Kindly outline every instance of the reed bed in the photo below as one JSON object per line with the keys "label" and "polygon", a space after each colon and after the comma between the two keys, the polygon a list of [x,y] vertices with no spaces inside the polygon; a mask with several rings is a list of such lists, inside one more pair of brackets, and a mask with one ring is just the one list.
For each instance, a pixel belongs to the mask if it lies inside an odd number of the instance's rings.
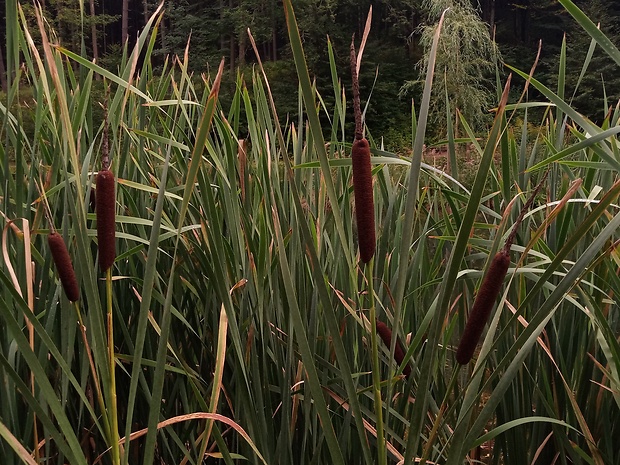
{"label": "reed bed", "polygon": [[[130,464],[264,463],[269,464],[420,463],[557,463],[620,464],[620,344],[618,256],[618,110],[600,109],[607,118],[598,126],[575,111],[564,98],[575,89],[552,90],[527,73],[514,69],[512,79],[500,74],[495,122],[482,139],[469,132],[467,121],[459,120],[479,164],[473,183],[423,163],[422,154],[433,68],[430,59],[422,101],[412,108],[412,157],[381,151],[380,135],[365,127],[372,169],[376,242],[373,258],[360,274],[353,216],[351,135],[345,123],[351,90],[342,86],[331,43],[325,47],[332,66],[334,104],[326,107],[311,83],[291,2],[283,1],[300,87],[300,116],[286,125],[271,97],[269,82],[260,66],[237,77],[230,105],[223,107],[217,96],[224,70],[198,77],[187,72],[188,57],[170,57],[156,73],[150,61],[162,14],[158,9],[135,43],[127,49],[118,73],[107,71],[78,54],[48,42],[43,18],[36,44],[17,5],[7,1],[7,22],[10,26],[9,72],[20,70],[33,88],[35,133],[27,133],[19,113],[11,113],[25,79],[13,80],[2,106],[0,205],[3,222],[0,315],[0,463]],[[480,348],[466,366],[459,365],[455,352],[485,264],[500,251],[517,218],[506,206],[524,204],[547,168],[550,172],[528,213],[517,226],[510,264]],[[73,304],[57,278],[52,254],[42,198],[31,185],[43,178],[52,221],[68,244],[80,295]],[[101,209],[115,212],[115,255],[105,252],[106,280],[97,268],[97,246],[111,241],[98,236]],[[372,322],[369,304],[392,332],[372,355],[367,327]],[[542,97],[539,102],[508,102],[509,90],[522,91],[527,79]],[[616,53],[568,0],[561,1],[613,58]],[[108,140],[114,178],[100,164],[104,140]],[[94,110],[107,101],[109,136]],[[331,127],[322,129],[316,107],[330,115]],[[97,211],[88,208],[95,189]],[[538,125],[535,135],[527,130],[528,122]],[[373,375],[373,356],[382,361]],[[449,148],[459,143],[448,133]]]}

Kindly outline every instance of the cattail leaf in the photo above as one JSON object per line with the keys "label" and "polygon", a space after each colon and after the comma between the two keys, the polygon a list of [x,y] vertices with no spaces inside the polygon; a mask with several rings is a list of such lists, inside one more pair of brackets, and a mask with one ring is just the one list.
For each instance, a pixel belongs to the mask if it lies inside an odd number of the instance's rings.
{"label": "cattail leaf", "polygon": [[573,17],[582,27],[597,43],[607,54],[611,58],[618,64],[620,65],[620,51],[617,47],[601,30],[593,21],[589,19],[585,13],[576,5],[570,0],[559,0],[559,2]]}
{"label": "cattail leaf", "polygon": [[0,420],[0,435],[9,445],[15,452],[20,459],[25,463],[29,465],[37,465],[37,464],[28,451],[24,448],[20,442]]}
{"label": "cattail leaf", "polygon": [[[577,124],[583,128],[592,136],[596,136],[604,131],[587,118],[582,115],[573,108],[565,101],[538,80],[519,70],[508,65],[505,65],[516,74],[529,81],[531,85],[539,91],[557,107],[561,108],[564,113]],[[620,171],[620,163],[616,159],[611,148],[606,144],[590,144],[597,154],[617,170]],[[537,164],[536,167],[539,168],[548,164],[546,159]]]}
{"label": "cattail leaf", "polygon": [[[284,0],[285,14],[291,49],[295,63],[301,92],[307,113],[308,123],[310,127],[313,141],[324,177],[327,195],[332,205],[338,205],[338,198],[330,172],[327,152],[320,121],[319,116],[315,109],[316,94],[311,81],[304,53],[301,37],[295,16],[291,0]],[[345,231],[343,217],[339,209],[335,208],[332,212],[335,220],[337,233],[345,256],[350,257],[350,248]],[[354,269],[354,265],[349,268]]]}
{"label": "cattail leaf", "polygon": [[[0,365],[6,374],[10,377],[29,407],[35,411],[40,421],[45,424],[46,429],[60,449],[64,453],[71,463],[86,465],[86,461],[75,432],[43,365],[31,348],[28,340],[23,332],[22,324],[15,319],[14,311],[16,306],[20,313],[32,323],[35,332],[52,357],[69,380],[100,431],[100,424],[84,392],[58,349],[41,323],[28,307],[26,302],[19,293],[11,284],[11,280],[1,271],[0,276],[0,282],[10,295],[11,299],[0,299],[0,316],[5,324],[16,346],[36,379],[38,392],[41,399],[36,399],[31,393],[31,388],[24,383],[10,365],[5,356],[0,354]],[[48,416],[49,411],[53,416],[53,420]],[[41,406],[46,404],[45,409]]]}
{"label": "cattail leaf", "polygon": [[556,424],[568,429],[578,432],[578,430],[564,421],[549,417],[535,416],[517,419],[500,425],[494,428],[477,439],[472,447],[477,447],[487,442],[492,440],[501,434],[511,429],[525,424],[538,422],[542,422]]}
{"label": "cattail leaf", "polygon": [[[590,148],[594,148],[599,145],[599,142],[609,139],[613,139],[616,135],[620,133],[620,127],[614,126],[590,137],[586,137],[580,133],[572,132],[578,137],[582,138],[582,140],[559,151],[555,151],[551,156],[529,168],[528,172],[536,171],[556,161],[561,160],[577,152]],[[601,155],[607,163],[608,169],[619,170],[619,163],[603,151]]]}

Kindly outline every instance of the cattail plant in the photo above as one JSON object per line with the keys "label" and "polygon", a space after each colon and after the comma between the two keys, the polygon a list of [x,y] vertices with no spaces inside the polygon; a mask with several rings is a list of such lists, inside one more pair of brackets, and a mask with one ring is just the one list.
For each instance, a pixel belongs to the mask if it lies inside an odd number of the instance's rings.
{"label": "cattail plant", "polygon": [[370,150],[368,142],[363,136],[362,122],[360,105],[359,86],[356,64],[356,54],[353,40],[351,46],[351,69],[353,85],[353,99],[355,119],[355,138],[352,148],[352,157],[353,179],[356,218],[358,234],[358,246],[360,253],[360,258],[363,263],[368,263],[374,255],[376,244],[374,213],[374,203],[372,185],[372,176],[370,158]]}
{"label": "cattail plant", "polygon": [[516,235],[517,229],[522,221],[525,214],[529,209],[547,176],[547,171],[520,212],[509,235],[506,240],[503,249],[494,256],[477,294],[456,352],[456,359],[459,364],[466,365],[471,359],[499,294],[510,264],[510,249]]}
{"label": "cattail plant", "polygon": [[[382,322],[378,319],[376,319],[376,330],[380,337],[389,349],[391,344],[392,338],[392,331],[386,324]],[[397,338],[394,354],[394,359],[396,363],[400,366],[405,356],[405,351],[403,346]],[[403,374],[408,378],[411,372],[411,368],[408,363],[403,369]]]}
{"label": "cattail plant", "polygon": [[103,106],[104,114],[104,122],[102,148],[101,167],[96,177],[96,185],[95,206],[97,222],[97,231],[99,258],[99,264],[101,271],[105,273],[108,341],[109,396],[110,402],[109,408],[111,451],[113,465],[121,465],[121,456],[119,438],[117,400],[115,371],[116,371],[113,316],[112,266],[116,257],[115,240],[115,180],[114,175],[110,169],[108,127],[109,129],[108,114],[109,87],[106,87],[106,100]]}
{"label": "cattail plant", "polygon": [[[350,61],[353,89],[353,100],[355,120],[355,138],[352,148],[352,159],[353,181],[359,252],[361,262],[367,264],[372,261],[376,247],[372,177],[370,158],[370,150],[368,142],[363,136],[362,118],[360,104],[357,59],[353,37],[350,48]],[[374,300],[373,279],[373,267],[367,265],[364,269],[366,276],[367,295],[369,296],[370,310],[369,318],[371,323],[370,332],[372,369],[372,387],[374,394],[374,410],[376,421],[377,455],[378,464],[387,465],[387,454],[385,446],[381,386],[378,346],[376,308]],[[360,58],[362,52],[360,47]]]}
{"label": "cattail plant", "polygon": [[48,244],[51,251],[53,260],[57,270],[64,291],[69,301],[74,302],[79,301],[79,288],[71,259],[62,235],[53,230],[48,236]]}

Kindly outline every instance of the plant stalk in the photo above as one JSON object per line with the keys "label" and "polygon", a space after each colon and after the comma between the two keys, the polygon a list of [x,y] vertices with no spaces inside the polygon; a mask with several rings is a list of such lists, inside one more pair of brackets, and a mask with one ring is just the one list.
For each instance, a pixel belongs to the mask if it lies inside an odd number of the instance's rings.
{"label": "plant stalk", "polygon": [[112,266],[106,270],[106,296],[107,312],[108,346],[109,369],[110,383],[110,407],[109,411],[111,427],[111,433],[109,437],[111,441],[112,461],[113,465],[120,465],[121,461],[120,453],[117,405],[117,399],[115,377],[115,364],[114,341],[113,325],[112,292]]}
{"label": "plant stalk", "polygon": [[102,417],[105,436],[107,437],[111,443],[112,439],[113,439],[110,434],[110,425],[101,388],[100,381],[94,361],[92,357],[92,352],[87,338],[86,329],[79,307],[79,302],[74,302],[81,333],[93,378],[93,381],[97,395],[98,402]]}
{"label": "plant stalk", "polygon": [[374,256],[365,266],[364,270],[367,283],[367,290],[370,308],[370,322],[371,326],[370,331],[372,374],[373,388],[375,408],[376,424],[378,465],[387,465],[387,458],[383,420],[380,370],[378,348],[378,342],[376,326],[376,309],[374,296],[373,275]]}

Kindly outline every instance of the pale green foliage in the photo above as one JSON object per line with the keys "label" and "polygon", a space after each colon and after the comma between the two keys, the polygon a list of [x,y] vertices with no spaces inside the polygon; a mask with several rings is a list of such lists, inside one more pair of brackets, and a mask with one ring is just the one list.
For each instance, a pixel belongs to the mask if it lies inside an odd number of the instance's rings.
{"label": "pale green foliage", "polygon": [[[490,121],[488,117],[488,110],[493,104],[495,93],[490,84],[489,78],[494,75],[496,64],[500,58],[499,51],[490,36],[488,27],[481,19],[469,0],[425,0],[424,5],[428,15],[428,24],[420,28],[421,37],[420,41],[425,51],[424,57],[419,64],[420,73],[425,73],[432,39],[439,18],[444,10],[448,9],[441,34],[436,61],[436,75],[431,102],[431,120],[441,128],[445,127],[445,96],[446,90],[452,110],[458,109],[473,126],[478,129]],[[410,81],[403,86],[401,94],[407,93],[417,82]]]}

